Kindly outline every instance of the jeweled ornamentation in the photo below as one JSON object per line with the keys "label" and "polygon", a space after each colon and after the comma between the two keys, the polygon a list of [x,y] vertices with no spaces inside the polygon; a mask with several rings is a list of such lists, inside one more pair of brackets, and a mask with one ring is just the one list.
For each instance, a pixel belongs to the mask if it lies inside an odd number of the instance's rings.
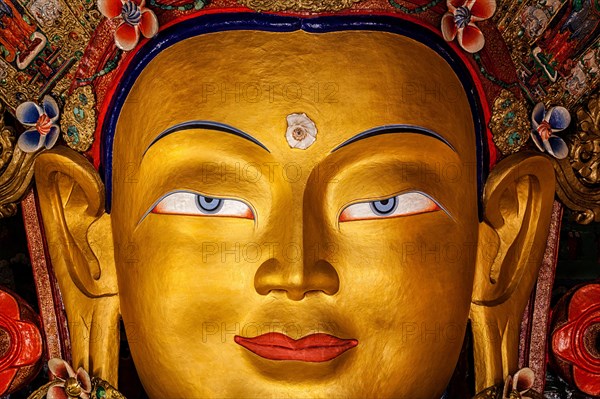
{"label": "jeweled ornamentation", "polygon": [[66,399],[71,398],[90,399],[91,389],[92,391],[91,380],[87,372],[81,367],[75,372],[68,363],[61,359],[53,358],[48,363],[49,371],[59,380],[56,384],[49,388],[47,395],[47,399]]}
{"label": "jeweled ornamentation", "polygon": [[209,2],[209,0],[190,0],[187,2],[178,2],[177,5],[165,4],[158,0],[148,0],[148,5],[149,5],[158,9],[164,10],[187,11],[194,9],[195,10],[199,10],[205,7]]}
{"label": "jeweled ornamentation", "polygon": [[[87,45],[101,15],[95,8],[95,1],[74,2],[61,0],[34,0],[30,1],[8,0],[3,2],[15,16],[11,24],[8,16],[4,15],[2,19],[5,27],[0,36],[11,51],[0,52],[0,97],[12,112],[20,104],[27,100],[38,101],[51,92],[56,98],[67,89],[82,51]],[[16,40],[24,28],[30,34],[20,40]],[[23,22],[19,19],[17,14],[23,15]]]}
{"label": "jeweled ornamentation", "polygon": [[29,11],[31,12],[38,22],[45,26],[52,26],[58,18],[60,18],[63,12],[61,4],[58,0],[33,0],[29,5]]}
{"label": "jeweled ornamentation", "polygon": [[490,121],[489,126],[493,136],[494,143],[500,150],[503,155],[509,155],[517,152],[526,144],[530,129],[527,110],[524,102],[520,100],[511,92],[507,90],[503,90],[494,102],[492,109],[492,117]]}
{"label": "jeweled ornamentation", "polygon": [[349,8],[354,4],[363,0],[236,0],[241,4],[256,11],[309,11],[313,12],[332,11],[337,11]]}
{"label": "jeweled ornamentation", "polygon": [[408,14],[418,14],[422,13],[439,4],[445,0],[432,0],[428,3],[423,5],[419,5],[414,7],[407,7],[401,4],[394,0],[389,0],[390,5],[391,5],[402,12]]}
{"label": "jeweled ornamentation", "polygon": [[91,146],[93,142],[96,125],[96,106],[95,96],[91,86],[89,85],[79,87],[67,98],[61,120],[62,136],[67,145],[77,151],[82,152],[87,151]]}
{"label": "jeweled ornamentation", "polygon": [[48,366],[51,372],[56,378],[38,389],[31,394],[27,399],[41,399],[45,397],[48,399],[127,399],[120,392],[107,382],[97,377],[90,377],[86,370],[80,367],[76,373],[68,363],[61,359],[53,358],[48,362]]}

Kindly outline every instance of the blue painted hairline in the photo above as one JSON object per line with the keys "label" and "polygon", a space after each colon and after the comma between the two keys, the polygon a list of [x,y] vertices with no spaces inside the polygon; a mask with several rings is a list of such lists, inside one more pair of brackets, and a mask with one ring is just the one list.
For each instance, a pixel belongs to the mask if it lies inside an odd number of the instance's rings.
{"label": "blue painted hairline", "polygon": [[102,128],[101,157],[101,174],[103,173],[106,190],[106,211],[110,214],[112,195],[112,169],[114,136],[119,115],[129,92],[143,69],[163,50],[185,39],[208,33],[239,30],[249,30],[275,32],[291,32],[300,30],[311,33],[322,33],[353,30],[389,32],[405,36],[427,45],[445,60],[452,68],[461,82],[469,101],[476,133],[477,177],[479,209],[479,218],[482,219],[482,201],[483,186],[488,174],[489,157],[487,145],[485,120],[482,107],[470,72],[446,41],[420,25],[394,17],[373,15],[354,15],[305,18],[252,13],[223,13],[203,15],[180,22],[160,32],[136,53],[128,66],[111,100]]}

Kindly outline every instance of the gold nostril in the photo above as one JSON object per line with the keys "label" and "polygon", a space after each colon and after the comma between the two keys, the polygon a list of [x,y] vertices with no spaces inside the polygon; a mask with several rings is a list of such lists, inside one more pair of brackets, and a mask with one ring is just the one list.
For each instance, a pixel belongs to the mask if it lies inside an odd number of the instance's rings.
{"label": "gold nostril", "polygon": [[261,264],[254,276],[254,284],[256,292],[261,295],[267,295],[270,291],[277,290],[284,291],[282,273],[282,266],[278,260],[271,258]]}
{"label": "gold nostril", "polygon": [[333,266],[328,262],[324,260],[320,260],[307,270],[305,277],[307,288],[311,291],[321,291],[328,295],[333,295],[339,291],[339,277],[337,272]]}

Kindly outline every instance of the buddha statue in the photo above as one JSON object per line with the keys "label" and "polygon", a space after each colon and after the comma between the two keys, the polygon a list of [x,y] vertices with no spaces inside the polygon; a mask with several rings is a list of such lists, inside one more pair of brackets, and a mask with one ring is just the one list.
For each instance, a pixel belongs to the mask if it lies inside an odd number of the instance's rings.
{"label": "buddha statue", "polygon": [[84,157],[61,145],[38,156],[35,167],[35,180],[51,256],[68,317],[74,367],[81,367],[117,386],[119,322],[122,318],[137,371],[150,398],[331,397],[440,398],[453,374],[469,321],[472,328],[477,392],[502,383],[507,375],[516,372],[519,326],[545,247],[554,192],[553,168],[547,159],[534,153],[516,153],[491,167],[479,93],[462,61],[443,40],[404,20],[398,29],[374,27],[377,21],[363,18],[359,29],[328,25],[327,20],[288,29],[260,28],[249,20],[235,29],[188,28],[186,34],[164,34],[161,43],[130,64],[110,102],[102,127],[103,158],[100,172]]}

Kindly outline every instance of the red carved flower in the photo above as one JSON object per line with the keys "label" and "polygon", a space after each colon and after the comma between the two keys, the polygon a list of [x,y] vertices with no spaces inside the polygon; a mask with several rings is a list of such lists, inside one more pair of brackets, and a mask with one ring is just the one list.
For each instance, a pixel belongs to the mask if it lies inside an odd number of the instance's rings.
{"label": "red carved flower", "polygon": [[13,296],[6,292],[0,290],[0,395],[7,393],[15,377],[21,368],[36,364],[42,355],[42,338],[40,332],[35,324],[29,321],[21,320],[20,308],[17,301]]}
{"label": "red carved flower", "polygon": [[110,19],[117,19],[121,21],[115,32],[115,42],[118,47],[126,51],[132,50],[137,44],[140,38],[140,34],[149,39],[157,34],[159,25],[157,17],[151,10],[145,7],[145,0],[98,0],[97,5],[100,12],[106,17]]}
{"label": "red carved flower", "polygon": [[448,12],[442,17],[441,28],[443,36],[446,41],[453,41],[456,37],[460,46],[469,53],[475,53],[481,50],[485,43],[483,34],[474,22],[485,20],[489,18],[494,14],[496,7],[496,0],[447,0]]}
{"label": "red carved flower", "polygon": [[92,387],[91,380],[88,373],[84,369],[80,367],[76,373],[68,363],[61,359],[57,358],[52,358],[48,363],[49,368],[53,375],[59,379],[60,383],[51,387],[48,391],[47,395],[47,399],[65,399],[74,398],[89,399]]}
{"label": "red carved flower", "polygon": [[588,284],[577,290],[570,300],[568,307],[568,315],[565,323],[561,325],[553,332],[551,340],[553,354],[572,368],[572,379],[577,388],[586,393],[595,396],[600,395],[600,351],[597,346],[597,342],[600,342],[600,284]]}

